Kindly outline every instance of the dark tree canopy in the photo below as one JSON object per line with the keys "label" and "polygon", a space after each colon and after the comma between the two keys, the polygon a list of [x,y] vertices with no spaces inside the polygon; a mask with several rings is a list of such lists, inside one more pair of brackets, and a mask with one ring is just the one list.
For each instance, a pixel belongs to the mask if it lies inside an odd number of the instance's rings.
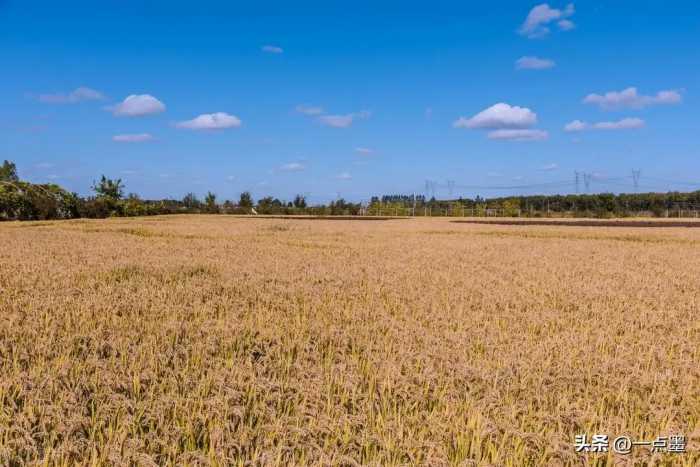
{"label": "dark tree canopy", "polygon": [[248,208],[252,207],[253,205],[253,200],[251,195],[249,192],[245,191],[240,194],[239,204],[238,202],[239,207]]}

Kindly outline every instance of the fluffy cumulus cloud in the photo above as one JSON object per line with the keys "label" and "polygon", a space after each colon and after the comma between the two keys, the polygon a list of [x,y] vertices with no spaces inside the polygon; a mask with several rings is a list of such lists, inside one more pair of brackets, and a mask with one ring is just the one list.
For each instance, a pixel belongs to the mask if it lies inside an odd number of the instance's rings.
{"label": "fluffy cumulus cloud", "polygon": [[490,139],[499,140],[522,141],[540,141],[548,138],[548,134],[545,130],[529,129],[500,129],[498,130],[491,131],[486,135]]}
{"label": "fluffy cumulus cloud", "polygon": [[528,108],[515,106],[512,106],[506,103],[498,103],[469,118],[460,117],[452,124],[456,128],[483,129],[510,129],[527,128],[532,126],[537,123],[537,117],[535,113]]}
{"label": "fluffy cumulus cloud", "polygon": [[102,100],[104,99],[104,95],[99,91],[86,87],[80,87],[67,94],[62,93],[50,94],[42,94],[37,97],[40,102],[52,104],[68,104],[81,102],[85,101]]}
{"label": "fluffy cumulus cloud", "polygon": [[231,115],[224,112],[217,112],[215,113],[199,115],[193,119],[177,123],[176,127],[185,129],[196,130],[217,130],[240,127],[242,123],[240,119],[234,115]]}
{"label": "fluffy cumulus cloud", "polygon": [[347,128],[351,126],[356,119],[364,119],[370,116],[370,111],[362,111],[360,112],[341,115],[322,115],[318,117],[318,120],[322,125],[337,128]]}
{"label": "fluffy cumulus cloud", "polygon": [[153,139],[152,135],[148,133],[141,133],[137,134],[122,134],[113,136],[112,140],[116,142],[127,143],[134,143],[145,142],[149,141]]}
{"label": "fluffy cumulus cloud", "polygon": [[516,69],[523,70],[529,69],[530,70],[539,70],[552,68],[555,66],[555,62],[553,60],[540,58],[535,56],[523,56],[516,61],[515,64]]}
{"label": "fluffy cumulus cloud", "polygon": [[146,94],[140,95],[130,95],[127,97],[120,103],[109,108],[115,116],[122,117],[135,117],[149,115],[164,112],[166,108],[163,103],[153,96]]}
{"label": "fluffy cumulus cloud", "polygon": [[296,107],[296,111],[305,115],[313,116],[320,115],[324,113],[324,109],[322,107],[309,105],[300,104]]}
{"label": "fluffy cumulus cloud", "polygon": [[547,3],[542,3],[532,8],[524,22],[520,28],[519,33],[529,38],[538,38],[546,36],[550,31],[549,24],[555,22],[560,30],[565,31],[571,30],[575,27],[574,23],[569,19],[575,12],[574,4],[570,3],[563,9],[558,9],[550,7]]}
{"label": "fluffy cumulus cloud", "polygon": [[261,49],[263,52],[275,54],[282,54],[284,51],[281,47],[272,45],[264,45]]}
{"label": "fluffy cumulus cloud", "polygon": [[290,163],[284,164],[279,167],[279,170],[283,172],[299,172],[305,170],[305,166],[302,164],[297,162],[294,162]]}
{"label": "fluffy cumulus cloud", "polygon": [[637,118],[625,118],[617,121],[603,121],[591,124],[579,120],[575,120],[565,125],[564,130],[568,132],[578,132],[591,129],[594,130],[611,130],[634,129],[641,128],[645,126],[644,120]]}
{"label": "fluffy cumulus cloud", "polygon": [[506,103],[498,103],[469,118],[460,117],[452,123],[454,128],[480,129],[490,130],[487,134],[488,138],[494,140],[525,141],[537,141],[546,140],[549,136],[547,131],[532,128],[537,122],[537,114],[530,109],[524,107],[512,106]]}
{"label": "fluffy cumulus cloud", "polygon": [[653,105],[674,104],[680,103],[682,98],[679,92],[675,90],[663,90],[652,96],[639,94],[636,87],[629,87],[621,91],[612,91],[601,95],[593,93],[586,96],[583,100],[584,103],[597,105],[601,108],[607,110],[623,109],[627,108],[638,109]]}

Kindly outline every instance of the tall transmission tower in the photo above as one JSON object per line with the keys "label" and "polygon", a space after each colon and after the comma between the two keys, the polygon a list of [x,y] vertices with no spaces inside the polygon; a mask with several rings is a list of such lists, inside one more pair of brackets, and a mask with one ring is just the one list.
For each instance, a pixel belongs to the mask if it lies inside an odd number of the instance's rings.
{"label": "tall transmission tower", "polygon": [[641,174],[641,170],[637,169],[637,170],[632,169],[632,175],[634,187],[635,192],[637,192],[639,187],[639,181]]}
{"label": "tall transmission tower", "polygon": [[580,192],[580,173],[577,171],[574,172],[575,176],[575,186],[576,194],[579,194]]}
{"label": "tall transmission tower", "polygon": [[588,173],[584,173],[583,176],[584,185],[585,187],[585,191],[588,193],[590,189],[590,183],[593,177],[592,174]]}
{"label": "tall transmission tower", "polygon": [[435,181],[426,179],[425,184],[426,193],[426,197],[430,198],[430,197],[434,198],[435,196],[436,187],[437,183]]}

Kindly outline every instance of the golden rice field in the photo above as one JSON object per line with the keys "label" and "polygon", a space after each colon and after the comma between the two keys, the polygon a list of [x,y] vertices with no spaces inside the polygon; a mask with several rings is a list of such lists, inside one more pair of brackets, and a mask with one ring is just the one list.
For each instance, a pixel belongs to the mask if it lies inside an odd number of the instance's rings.
{"label": "golden rice field", "polygon": [[[0,465],[477,465],[481,466],[574,465],[699,465],[700,456],[700,229],[470,225],[453,223],[446,219],[412,219],[377,221],[268,219],[202,215],[148,218],[0,224]],[[687,435],[687,454],[660,454],[639,446],[629,455],[576,453],[573,438],[582,433],[648,439],[678,433]]]}

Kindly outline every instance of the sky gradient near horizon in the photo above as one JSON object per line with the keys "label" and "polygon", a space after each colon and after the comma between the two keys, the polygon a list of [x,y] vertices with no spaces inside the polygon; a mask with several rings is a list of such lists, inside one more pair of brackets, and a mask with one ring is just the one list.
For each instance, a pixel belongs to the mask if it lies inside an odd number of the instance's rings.
{"label": "sky gradient near horizon", "polygon": [[[627,1],[548,2],[434,2],[418,5],[395,2],[266,2],[258,6],[236,2],[60,2],[0,0],[0,55],[1,59],[0,158],[15,161],[21,177],[36,182],[53,182],[84,195],[101,174],[124,180],[127,190],[148,198],[175,197],[212,190],[222,199],[236,199],[241,191],[287,199],[304,192],[315,203],[341,197],[356,201],[378,194],[425,194],[426,179],[436,182],[436,196],[463,196],[575,192],[574,171],[590,174],[588,191],[633,192],[632,170],[640,170],[639,191],[700,189],[700,96],[700,4],[695,2]],[[587,190],[581,177],[579,192]]]}

